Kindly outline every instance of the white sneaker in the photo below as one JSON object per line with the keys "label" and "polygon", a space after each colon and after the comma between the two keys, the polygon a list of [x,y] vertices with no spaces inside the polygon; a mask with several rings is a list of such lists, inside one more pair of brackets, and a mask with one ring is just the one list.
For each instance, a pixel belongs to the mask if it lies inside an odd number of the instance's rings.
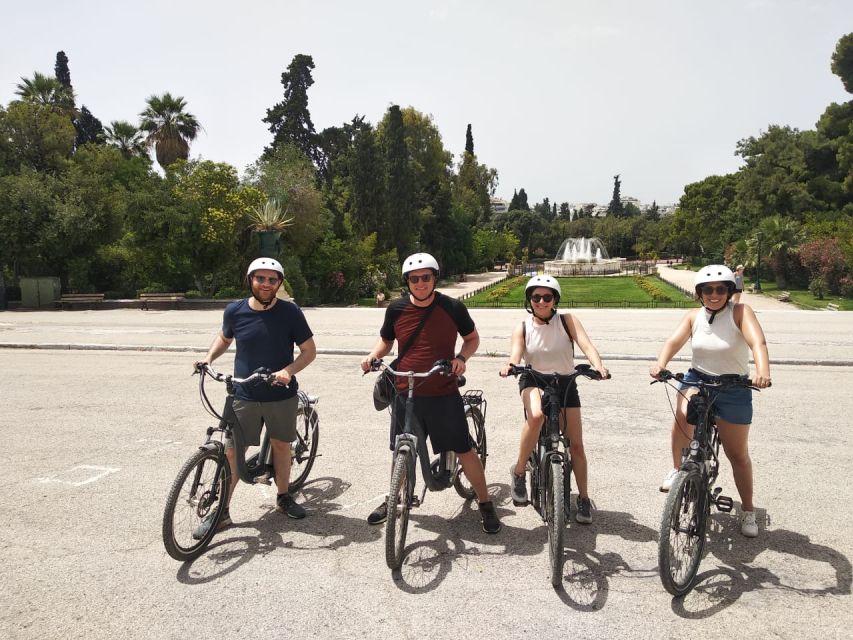
{"label": "white sneaker", "polygon": [[759,529],[756,520],[755,515],[753,511],[745,511],[742,513],[741,526],[741,533],[746,537],[753,538],[758,536]]}
{"label": "white sneaker", "polygon": [[665,477],[659,489],[662,492],[668,492],[670,489],[673,481],[678,473],[678,469],[671,469]]}

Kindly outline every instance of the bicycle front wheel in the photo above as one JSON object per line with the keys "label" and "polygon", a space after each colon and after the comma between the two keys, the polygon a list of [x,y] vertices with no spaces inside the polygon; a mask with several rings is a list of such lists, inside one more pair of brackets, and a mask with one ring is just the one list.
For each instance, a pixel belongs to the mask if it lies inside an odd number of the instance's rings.
{"label": "bicycle front wheel", "polygon": [[312,468],[317,455],[319,432],[319,416],[313,405],[306,404],[304,411],[297,416],[297,439],[291,443],[291,468],[289,484],[290,491],[296,491],[303,486]]}
{"label": "bicycle front wheel", "polygon": [[660,577],[665,589],[674,596],[684,595],[693,588],[704,546],[707,510],[703,505],[705,488],[701,474],[697,471],[679,471],[674,479],[667,497],[661,522],[658,556]]}
{"label": "bicycle front wheel", "polygon": [[204,552],[214,535],[227,505],[227,496],[230,485],[230,467],[223,451],[216,449],[201,448],[187,460],[179,472],[169,492],[163,516],[162,535],[166,551],[173,558],[180,561],[192,560]]}
{"label": "bicycle front wheel", "polygon": [[[470,439],[477,454],[481,461],[484,469],[486,465],[487,453],[487,445],[484,419],[479,407],[471,406],[466,412]],[[476,492],[468,480],[464,473],[460,467],[453,482],[454,487],[459,495],[466,500],[471,500],[476,496]]]}
{"label": "bicycle front wheel", "polygon": [[545,466],[548,475],[546,486],[545,517],[548,531],[550,572],[552,586],[559,586],[562,582],[562,573],[564,561],[563,544],[563,534],[565,527],[564,491],[563,466],[561,461],[554,460]]}
{"label": "bicycle front wheel", "polygon": [[386,562],[389,568],[393,570],[401,568],[404,556],[404,550],[411,504],[409,492],[410,476],[414,467],[412,454],[407,448],[396,453],[391,480],[390,490],[387,498],[386,545]]}

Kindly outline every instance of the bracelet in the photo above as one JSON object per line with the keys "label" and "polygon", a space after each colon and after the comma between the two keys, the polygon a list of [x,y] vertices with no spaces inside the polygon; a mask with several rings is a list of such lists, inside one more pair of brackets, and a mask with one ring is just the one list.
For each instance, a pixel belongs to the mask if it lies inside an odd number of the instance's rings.
{"label": "bracelet", "polygon": [[458,359],[462,361],[464,363],[466,363],[467,359],[460,353],[457,353],[454,359]]}

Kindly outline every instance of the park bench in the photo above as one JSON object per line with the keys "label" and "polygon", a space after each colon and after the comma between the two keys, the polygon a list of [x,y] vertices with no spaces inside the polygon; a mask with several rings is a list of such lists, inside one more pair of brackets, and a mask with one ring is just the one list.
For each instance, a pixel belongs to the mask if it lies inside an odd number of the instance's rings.
{"label": "park bench", "polygon": [[185,293],[176,292],[166,293],[155,292],[153,293],[140,293],[139,298],[141,302],[141,310],[149,310],[149,303],[170,303],[179,302],[185,300]]}
{"label": "park bench", "polygon": [[831,311],[838,311],[839,309],[839,305],[835,303],[828,303],[826,306],[826,310]]}
{"label": "park bench", "polygon": [[85,305],[89,306],[101,303],[104,301],[104,293],[74,293],[61,295],[59,302],[60,309],[70,309],[79,305]]}
{"label": "park bench", "polygon": [[778,297],[778,300],[784,302],[790,302],[791,296],[791,295],[790,291],[781,291]]}

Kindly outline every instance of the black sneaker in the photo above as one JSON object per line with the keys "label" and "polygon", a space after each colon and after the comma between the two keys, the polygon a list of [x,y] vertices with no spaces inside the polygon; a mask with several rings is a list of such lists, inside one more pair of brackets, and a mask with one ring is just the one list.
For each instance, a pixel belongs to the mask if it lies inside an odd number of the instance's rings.
{"label": "black sneaker", "polygon": [[277,498],[277,504],[276,511],[286,514],[289,517],[295,519],[301,519],[306,517],[306,511],[301,505],[297,504],[293,498],[288,492],[284,494],[279,494]]}
{"label": "black sneaker", "polygon": [[592,523],[592,517],[591,512],[592,506],[589,498],[582,498],[578,497],[577,502],[577,511],[575,515],[576,522],[587,524]]}
{"label": "black sneaker", "polygon": [[375,525],[383,523],[387,520],[387,501],[383,501],[380,505],[369,514],[367,521],[369,525]]}
{"label": "black sneaker", "polygon": [[515,472],[515,464],[510,468],[511,474],[511,495],[514,505],[521,506],[528,504],[528,498],[526,482],[526,474],[517,475]]}
{"label": "black sneaker", "polygon": [[500,531],[502,525],[501,524],[492,501],[478,503],[482,520],[482,525],[484,532],[491,534],[495,534]]}

